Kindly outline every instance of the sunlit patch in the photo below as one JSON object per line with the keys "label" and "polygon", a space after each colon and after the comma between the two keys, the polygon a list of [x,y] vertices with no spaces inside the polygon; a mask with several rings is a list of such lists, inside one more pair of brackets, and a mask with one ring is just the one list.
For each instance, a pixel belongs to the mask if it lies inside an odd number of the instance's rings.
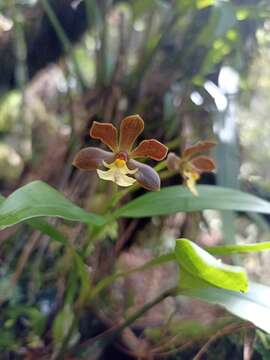
{"label": "sunlit patch", "polygon": [[103,162],[104,167],[110,169],[105,171],[97,169],[97,173],[100,179],[116,182],[115,183],[118,185],[123,187],[127,187],[133,185],[136,181],[137,180],[133,178],[128,176],[129,175],[134,175],[138,170],[139,169],[134,169],[132,170],[127,167],[126,162],[125,160],[117,158],[113,163],[109,164],[104,161]]}
{"label": "sunlit patch", "polygon": [[0,33],[2,32],[6,32],[11,30],[14,24],[12,20],[4,16],[0,13]]}

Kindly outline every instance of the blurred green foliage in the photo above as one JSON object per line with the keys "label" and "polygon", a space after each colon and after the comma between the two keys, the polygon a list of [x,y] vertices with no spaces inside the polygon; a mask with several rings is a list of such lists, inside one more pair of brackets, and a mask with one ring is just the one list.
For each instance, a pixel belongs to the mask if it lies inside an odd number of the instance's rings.
{"label": "blurred green foliage", "polygon": [[[219,170],[216,178],[203,177],[203,182],[216,182],[222,186],[250,188],[267,198],[269,187],[269,127],[266,121],[269,111],[269,2],[262,0],[134,0],[124,1],[102,0],[64,1],[36,0],[0,1],[0,69],[5,69],[1,75],[0,92],[0,171],[1,191],[5,194],[34,178],[40,178],[65,191],[73,200],[92,212],[103,213],[117,203],[112,189],[102,184],[95,186],[95,182],[86,177],[74,175],[70,163],[75,150],[80,147],[88,135],[89,122],[95,119],[117,122],[126,114],[140,113],[146,121],[146,135],[183,147],[199,139],[215,137],[219,143],[216,157]],[[84,217],[90,228],[51,219],[48,223],[36,219],[19,226],[7,229],[0,238],[1,262],[1,312],[0,351],[4,358],[57,358],[68,347],[87,340],[125,317],[136,302],[128,298],[134,291],[131,285],[127,290],[126,308],[106,314],[109,309],[101,304],[104,296],[114,309],[125,294],[121,285],[116,298],[108,291],[100,291],[117,278],[105,277],[117,268],[122,244],[135,242],[144,220],[122,220],[108,223],[106,229],[100,230],[97,223],[104,218],[90,215],[62,198],[59,215],[67,219]],[[199,350],[198,345],[228,324],[216,315],[207,328],[194,319],[189,320],[183,323],[181,318],[163,331],[154,327],[135,327],[136,331],[144,333],[150,349],[164,342],[164,350],[175,350],[185,344],[189,337],[194,337],[193,348],[182,357],[175,352],[172,358],[191,358]],[[36,215],[55,215],[59,194],[40,187],[27,192],[20,204],[28,205],[21,208],[11,206],[8,213],[2,213],[1,224],[12,225],[16,216],[20,221]],[[156,255],[162,241],[176,236],[168,232],[173,226],[163,224],[167,221],[153,216],[150,225],[150,232],[156,231],[156,249],[151,253]],[[230,348],[237,358],[242,351],[242,342],[229,336],[217,341],[214,350],[226,359]],[[227,218],[223,217],[224,231],[223,238],[234,243],[240,235],[238,227],[232,227],[239,215],[230,214]],[[254,343],[254,351],[266,359],[269,354],[269,336],[259,331]],[[90,348],[92,358],[99,358],[102,352],[106,353],[107,343],[101,343]],[[102,278],[100,289],[95,287],[97,298],[92,304],[86,303],[91,289]],[[233,93],[228,93],[226,89],[233,83],[233,73],[240,77]],[[234,209],[243,210],[246,198],[239,198]],[[129,337],[125,345],[132,353],[137,351]],[[204,217],[196,224],[200,231],[207,225]],[[51,204],[50,210],[38,206],[49,199]],[[232,69],[221,82],[221,73],[224,68]],[[154,286],[151,278],[146,293]],[[180,301],[178,306],[185,311],[185,303]],[[90,351],[85,343],[81,352]],[[146,235],[141,235],[145,244],[148,240]],[[221,210],[226,201],[217,204]],[[170,340],[180,333],[180,339]],[[169,214],[168,207],[161,213]],[[215,290],[207,296],[216,296]],[[43,39],[37,45],[35,39]],[[164,319],[168,315],[164,309]]]}

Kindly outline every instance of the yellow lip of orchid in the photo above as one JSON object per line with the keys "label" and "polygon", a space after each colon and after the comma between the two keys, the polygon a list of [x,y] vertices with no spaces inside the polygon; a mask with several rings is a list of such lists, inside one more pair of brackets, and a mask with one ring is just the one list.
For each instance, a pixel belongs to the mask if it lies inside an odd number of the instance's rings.
{"label": "yellow lip of orchid", "polygon": [[109,164],[104,161],[103,162],[104,167],[110,169],[105,171],[97,169],[97,173],[99,177],[100,178],[104,180],[109,180],[114,182],[118,185],[123,187],[127,187],[133,185],[136,181],[137,180],[126,175],[134,175],[138,170],[137,168],[132,170],[127,167],[126,162],[125,160],[117,158],[113,163]]}
{"label": "yellow lip of orchid", "polygon": [[[126,165],[126,161],[122,159],[118,158],[114,161],[116,167],[120,168],[124,168]],[[105,162],[103,162],[103,164],[105,163],[105,166],[108,167],[109,165]]]}
{"label": "yellow lip of orchid", "polygon": [[196,172],[196,171],[188,169],[185,169],[183,172],[184,177],[186,185],[193,195],[197,196],[199,195],[198,191],[196,187],[196,183],[200,177],[199,173]]}

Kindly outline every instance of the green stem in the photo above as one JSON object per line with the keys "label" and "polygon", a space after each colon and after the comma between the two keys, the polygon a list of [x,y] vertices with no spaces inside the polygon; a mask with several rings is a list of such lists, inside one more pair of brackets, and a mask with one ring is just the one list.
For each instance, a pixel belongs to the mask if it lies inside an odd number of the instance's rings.
{"label": "green stem", "polygon": [[54,12],[52,7],[49,1],[47,0],[41,0],[41,3],[44,10],[51,24],[63,47],[65,53],[70,55],[76,75],[83,91],[87,88],[82,77],[79,66],[78,62],[74,53],[72,45],[63,28],[57,17]]}
{"label": "green stem", "polygon": [[87,18],[88,26],[88,30],[93,29],[93,31],[95,42],[95,78],[96,86],[98,87],[100,83],[101,73],[101,66],[100,61],[99,48],[101,41],[101,33],[103,18],[99,7],[97,3],[97,0],[85,0],[85,6]]}
{"label": "green stem", "polygon": [[124,277],[128,276],[134,273],[146,270],[155,266],[159,266],[164,264],[175,260],[175,257],[174,252],[170,252],[172,253],[165,254],[151,260],[139,267],[129,270],[125,272],[120,272],[106,277],[101,280],[100,281],[91,291],[90,298],[91,300],[95,298],[99,293],[118,279]]}
{"label": "green stem", "polygon": [[179,290],[176,286],[165,291],[151,301],[147,303],[136,312],[129,317],[121,324],[117,327],[110,330],[106,331],[103,335],[101,334],[91,339],[82,345],[81,350],[85,349],[90,350],[88,349],[96,343],[96,342],[101,341],[106,344],[106,343],[110,342],[116,338],[122,331],[133,323],[142,316],[153,307],[161,302],[168,297],[175,296],[179,293]]}
{"label": "green stem", "polygon": [[88,30],[90,30],[93,26],[94,24],[94,28],[96,29],[96,32],[98,28],[102,22],[102,18],[97,4],[97,0],[85,0],[85,7],[88,25]]}
{"label": "green stem", "polygon": [[172,140],[167,143],[166,142],[166,146],[170,149],[168,150],[172,150],[178,148],[180,145],[180,140],[178,136],[177,138],[176,138]]}
{"label": "green stem", "polygon": [[61,25],[52,8],[48,0],[41,0],[42,5],[44,10],[50,21],[63,47],[65,52],[68,53],[72,47],[70,42],[67,36],[66,35],[64,30]]}
{"label": "green stem", "polygon": [[166,170],[167,171],[163,171],[160,175],[160,179],[162,180],[167,179],[179,173],[180,172],[176,171]]}
{"label": "green stem", "polygon": [[172,17],[171,18],[166,25],[157,42],[153,49],[151,49],[147,55],[142,59],[140,59],[138,66],[133,75],[133,80],[135,84],[133,88],[138,87],[138,84],[152,63],[154,58],[164,43],[165,40],[167,39],[168,35],[176,23],[180,16],[180,13],[176,12],[172,15]]}
{"label": "green stem", "polygon": [[[32,146],[31,140],[32,134],[31,121],[29,121],[29,117],[27,115],[25,103],[25,87],[28,79],[27,56],[27,49],[25,37],[24,22],[19,3],[18,4],[13,0],[10,3],[10,8],[14,25],[13,40],[14,52],[14,56],[16,61],[15,68],[15,78],[16,84],[20,90],[22,95],[22,99],[20,107],[20,116],[19,129],[23,138],[20,146],[19,147],[21,153],[25,158],[29,158],[31,156]],[[29,146],[25,146],[26,142]]]}
{"label": "green stem", "polygon": [[153,307],[168,297],[175,296],[179,293],[179,291],[178,287],[173,287],[171,288],[166,290],[154,299],[151,301],[147,303],[136,312],[126,319],[126,321],[121,325],[119,327],[114,335],[114,337],[118,333],[122,331],[127,327],[133,323],[148,311]]}
{"label": "green stem", "polygon": [[[88,302],[92,300],[105,288],[121,277],[124,277],[136,272],[145,270],[151,267],[161,265],[167,262],[175,260],[174,253],[168,253],[170,254],[163,255],[146,263],[144,265],[126,272],[118,273],[103,279],[99,282],[95,288],[91,290],[90,298],[88,298]],[[152,307],[167,297],[176,294],[177,288],[172,288],[164,292],[155,299],[144,306],[137,312],[131,316],[121,325],[112,331],[107,332],[104,338],[107,342],[108,341],[118,335],[123,329],[127,327],[141,316]],[[64,359],[68,345],[76,327],[78,322],[78,316],[74,318],[67,335],[64,339],[60,349],[56,355],[53,360],[60,360]],[[95,338],[90,340],[92,344],[88,344],[87,347],[91,345],[95,342],[99,340],[99,336]]]}
{"label": "green stem", "polygon": [[[99,7],[96,1],[91,5],[94,12],[96,16],[96,42],[100,42],[100,46],[96,46],[96,87],[105,86],[109,83],[109,79],[108,56],[109,34],[109,28],[107,18],[109,12],[112,4],[112,0],[105,0]],[[90,6],[88,2],[88,11],[90,11]]]}
{"label": "green stem", "polygon": [[154,168],[157,172],[159,172],[167,167],[167,163],[165,159],[164,161],[159,162]]}
{"label": "green stem", "polygon": [[13,14],[14,12],[13,18],[15,27],[14,42],[15,54],[16,60],[15,75],[16,81],[18,86],[23,93],[25,86],[28,79],[28,72],[26,62],[27,64],[27,50],[26,46],[24,30],[23,25],[23,19],[21,15],[19,10],[14,2],[12,2],[13,6]]}

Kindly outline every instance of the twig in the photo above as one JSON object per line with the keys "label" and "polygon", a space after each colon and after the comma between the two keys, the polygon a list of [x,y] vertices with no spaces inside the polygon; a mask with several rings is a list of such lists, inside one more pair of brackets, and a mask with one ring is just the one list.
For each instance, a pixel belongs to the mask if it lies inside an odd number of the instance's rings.
{"label": "twig", "polygon": [[[40,234],[39,232],[34,232],[30,238],[29,242],[26,245],[18,261],[15,271],[11,277],[10,281],[9,282],[8,287],[5,292],[4,290],[3,292],[5,295],[6,298],[8,292],[9,294],[12,289],[13,289],[21,275],[22,272],[28,260],[30,255],[38,240],[39,240]],[[3,298],[0,298],[0,306],[5,300],[5,298],[1,297]]]}
{"label": "twig", "polygon": [[115,245],[115,249],[114,250],[115,256],[117,256],[123,247],[130,237],[132,233],[136,227],[138,223],[138,220],[134,220],[132,221],[131,221],[127,228],[123,233],[122,236],[120,236]]}
{"label": "twig", "polygon": [[256,336],[256,334],[253,330],[253,332],[249,331],[246,331],[244,335],[243,352],[243,360],[250,360],[252,359],[254,347],[253,347]]}
{"label": "twig", "polygon": [[106,343],[110,342],[116,338],[122,331],[133,323],[153,307],[158,304],[166,298],[171,296],[175,296],[179,290],[175,287],[167,290],[162,293],[157,297],[153,300],[147,303],[136,312],[125,320],[122,324],[109,329],[95,337],[90,339],[79,346],[81,351],[83,348],[88,349],[92,346],[98,341],[102,341]]}
{"label": "twig", "polygon": [[187,348],[192,346],[196,340],[193,339],[189,341],[178,347],[171,350],[157,353],[158,352],[154,352],[154,356],[155,355],[159,358],[166,358],[170,356],[178,353],[186,349]]}
{"label": "twig", "polygon": [[138,88],[140,85],[141,80],[148,69],[151,65],[156,55],[163,45],[165,40],[167,39],[168,35],[176,23],[180,16],[180,12],[175,12],[165,26],[165,27],[155,47],[147,54],[144,59],[140,61],[138,67],[133,75],[135,79],[133,79],[135,84],[134,87]]}
{"label": "twig", "polygon": [[231,324],[219,331],[207,341],[197,354],[195,356],[193,359],[194,360],[200,360],[202,357],[207,351],[210,346],[211,345],[219,338],[223,336],[227,335],[235,331],[242,330],[240,329],[254,328],[254,325],[250,323],[243,323],[239,324]]}
{"label": "twig", "polygon": [[40,237],[40,233],[37,231],[32,234],[32,235],[29,242],[26,245],[18,261],[15,272],[14,273],[11,278],[11,281],[13,285],[14,286],[18,280],[22,272],[24,267],[28,260],[30,255],[31,255],[32,251]]}

